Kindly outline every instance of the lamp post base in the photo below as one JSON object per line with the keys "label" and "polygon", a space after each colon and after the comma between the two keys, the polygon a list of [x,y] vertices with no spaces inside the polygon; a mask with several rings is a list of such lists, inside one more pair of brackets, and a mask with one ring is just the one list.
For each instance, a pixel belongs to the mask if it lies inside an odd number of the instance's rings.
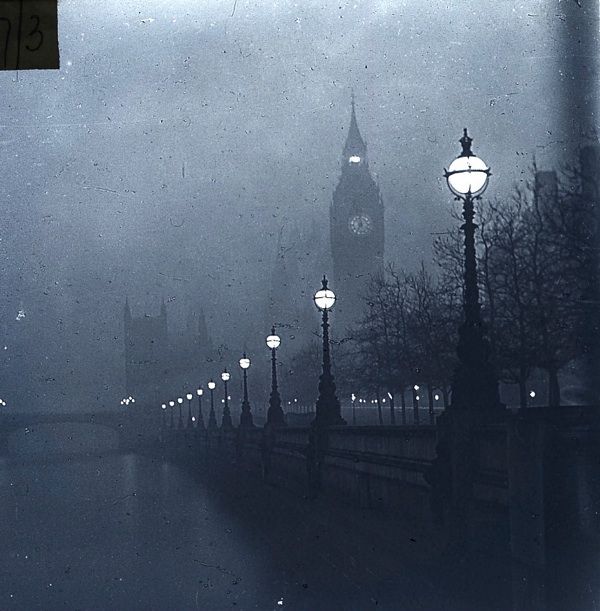
{"label": "lamp post base", "polygon": [[488,342],[484,335],[481,323],[470,324],[466,322],[461,325],[459,332],[459,341],[457,349],[459,359],[459,363],[454,373],[452,388],[451,409],[504,410],[504,405],[500,402],[498,381],[490,356],[491,350]]}
{"label": "lamp post base", "polygon": [[249,428],[254,428],[254,424],[250,406],[249,402],[243,400],[242,404],[240,418],[240,428],[248,429]]}
{"label": "lamp post base", "polygon": [[316,415],[313,424],[317,426],[335,426],[348,424],[341,415],[341,406],[336,394],[335,384],[331,376],[321,376],[319,387],[319,396],[316,403]]}
{"label": "lamp post base", "polygon": [[269,401],[269,405],[267,415],[267,425],[275,427],[282,427],[286,426],[285,416],[281,404],[281,399],[277,391],[272,391]]}

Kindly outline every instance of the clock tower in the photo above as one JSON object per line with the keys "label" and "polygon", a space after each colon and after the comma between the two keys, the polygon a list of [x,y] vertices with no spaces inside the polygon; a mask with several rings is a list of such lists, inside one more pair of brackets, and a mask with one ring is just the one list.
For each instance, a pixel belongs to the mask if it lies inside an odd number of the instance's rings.
{"label": "clock tower", "polygon": [[364,297],[371,279],[383,273],[384,239],[384,208],[379,189],[369,171],[367,157],[367,148],[358,128],[355,111],[354,95],[352,97],[350,125],[342,155],[341,177],[334,192],[330,213],[330,234],[334,281],[331,286],[337,297],[335,309],[336,325],[339,334],[344,335],[346,328],[359,320],[364,310]]}

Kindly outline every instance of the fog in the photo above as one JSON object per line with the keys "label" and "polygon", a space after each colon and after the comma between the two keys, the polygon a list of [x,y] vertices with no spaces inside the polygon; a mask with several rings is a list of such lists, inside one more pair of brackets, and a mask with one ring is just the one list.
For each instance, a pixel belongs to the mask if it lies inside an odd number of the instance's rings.
{"label": "fog", "polygon": [[410,268],[431,259],[432,234],[451,228],[453,203],[443,181],[443,169],[459,151],[458,139],[465,125],[474,137],[474,149],[493,168],[490,196],[503,196],[515,181],[523,180],[534,158],[541,167],[556,163],[568,137],[556,125],[561,100],[555,86],[560,74],[560,3],[540,2],[357,1],[353,2],[157,2],[65,0],[59,5],[60,70],[0,73],[3,219],[1,238],[4,399],[19,409],[91,409],[114,406],[123,392],[123,303],[127,295],[135,315],[158,313],[162,297],[167,303],[171,332],[182,330],[188,308],[204,307],[212,340],[236,351],[263,341],[268,299],[274,281],[296,286],[294,278],[272,278],[278,243],[290,248],[312,227],[314,240],[292,251],[303,286],[319,285],[314,253],[323,253],[322,269],[328,270],[327,249],[331,195],[339,175],[341,152],[349,122],[351,90],[355,92],[358,123],[368,146],[370,167],[380,186],[386,209],[386,259]]}

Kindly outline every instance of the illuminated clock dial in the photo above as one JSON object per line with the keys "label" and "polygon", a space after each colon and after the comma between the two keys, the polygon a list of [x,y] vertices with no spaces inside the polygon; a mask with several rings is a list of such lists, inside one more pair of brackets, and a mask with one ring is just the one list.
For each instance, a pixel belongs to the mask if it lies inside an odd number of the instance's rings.
{"label": "illuminated clock dial", "polygon": [[349,221],[349,227],[350,231],[356,235],[362,236],[367,234],[371,231],[372,227],[372,223],[371,218],[366,214],[362,213],[357,215],[352,216]]}

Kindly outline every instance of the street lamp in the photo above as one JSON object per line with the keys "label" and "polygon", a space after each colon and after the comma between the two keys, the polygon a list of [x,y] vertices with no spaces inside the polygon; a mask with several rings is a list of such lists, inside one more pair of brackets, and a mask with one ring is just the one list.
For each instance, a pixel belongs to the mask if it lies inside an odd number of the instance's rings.
{"label": "street lamp", "polygon": [[267,424],[271,426],[285,426],[285,417],[281,405],[281,398],[278,389],[277,374],[276,351],[281,343],[281,338],[275,332],[274,325],[271,330],[271,334],[266,337],[266,345],[271,351],[272,378],[271,391],[267,416]]}
{"label": "street lamp", "polygon": [[202,411],[202,403],[203,389],[199,388],[195,391],[198,399],[198,409],[197,424],[196,426],[198,430],[204,429],[204,423]]}
{"label": "street lamp", "polygon": [[228,393],[227,384],[230,378],[230,374],[225,368],[221,375],[222,380],[224,385],[224,405],[221,426],[222,430],[229,430],[233,429],[233,425],[230,412],[229,405],[229,398]]}
{"label": "street lamp", "polygon": [[418,393],[420,389],[419,385],[415,384],[413,387],[413,424],[417,425],[421,424],[420,423],[419,400],[420,398]]}
{"label": "street lamp", "polygon": [[161,404],[161,428],[163,428],[163,430],[166,426],[166,422],[165,411],[167,407],[165,403]]}
{"label": "street lamp", "polygon": [[207,385],[210,391],[210,410],[209,415],[208,430],[215,430],[218,428],[216,420],[216,416],[214,408],[214,391],[217,384],[211,379]]}
{"label": "street lamp", "polygon": [[193,424],[191,406],[191,402],[193,398],[193,394],[192,393],[188,393],[186,394],[186,398],[188,401],[188,414],[187,427],[189,428],[193,428]]}
{"label": "street lamp", "polygon": [[244,351],[243,357],[239,361],[239,365],[243,372],[243,399],[241,407],[240,422],[240,428],[253,428],[254,424],[248,397],[247,380],[247,371],[252,363]]}
{"label": "street lamp", "polygon": [[316,405],[316,414],[314,423],[319,426],[325,426],[347,424],[341,415],[341,406],[336,394],[336,387],[331,369],[328,315],[337,300],[333,291],[328,288],[327,276],[323,276],[322,283],[322,288],[315,293],[314,298],[315,305],[322,313],[323,344],[322,349],[323,356],[322,371],[319,382],[319,394]]}
{"label": "street lamp", "polygon": [[354,393],[351,394],[352,415],[352,422],[353,426],[356,426],[356,420],[355,405],[356,397]]}
{"label": "street lamp", "polygon": [[178,405],[179,409],[179,414],[178,427],[179,429],[183,428],[182,407],[183,402],[183,398],[179,397],[177,400]]}
{"label": "street lamp", "polygon": [[170,402],[169,400],[170,414],[170,425],[169,423],[170,428],[174,428],[174,408],[175,402],[171,400]]}
{"label": "street lamp", "polygon": [[464,271],[464,321],[459,328],[459,338],[457,350],[459,361],[453,377],[451,407],[459,409],[483,409],[488,410],[501,407],[498,388],[498,383],[490,357],[490,347],[485,335],[481,318],[476,263],[474,209],[474,200],[480,197],[487,187],[491,170],[482,160],[474,155],[471,149],[472,140],[465,127],[463,136],[460,140],[462,152],[450,165],[445,174],[449,189],[463,204],[463,217],[465,222],[462,228],[465,234],[464,245],[465,262]]}

